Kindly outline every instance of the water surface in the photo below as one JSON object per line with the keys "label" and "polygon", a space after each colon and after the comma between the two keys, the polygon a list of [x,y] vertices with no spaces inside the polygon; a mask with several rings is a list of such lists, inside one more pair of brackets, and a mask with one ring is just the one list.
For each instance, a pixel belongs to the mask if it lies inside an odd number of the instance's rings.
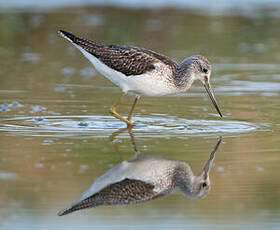
{"label": "water surface", "polygon": [[[180,8],[147,9],[87,6],[65,7],[37,11],[7,8],[0,13],[0,147],[0,229],[132,229],[187,229],[280,229],[280,191],[279,180],[280,120],[279,116],[280,72],[279,17],[271,10],[262,8],[254,18],[233,10],[229,15],[211,15]],[[133,158],[133,149],[128,132],[115,133],[126,126],[109,115],[108,110],[120,93],[119,89],[95,71],[84,57],[68,43],[57,35],[57,29],[62,29],[107,43],[141,46],[161,52],[179,61],[190,55],[199,54],[206,55],[213,64],[212,83],[217,99],[225,118],[219,118],[200,84],[196,83],[184,96],[163,98],[143,98],[136,109],[134,135],[139,151],[144,154],[149,153],[187,162],[191,165],[194,172],[199,173],[219,136],[223,136],[223,143],[216,155],[215,163],[211,172],[212,188],[208,196],[200,200],[191,200],[178,193],[146,203],[123,207],[103,207],[74,213],[64,217],[58,217],[56,213],[75,200],[92,184],[93,180],[123,160]],[[126,97],[119,108],[121,114],[127,114],[134,97]]]}

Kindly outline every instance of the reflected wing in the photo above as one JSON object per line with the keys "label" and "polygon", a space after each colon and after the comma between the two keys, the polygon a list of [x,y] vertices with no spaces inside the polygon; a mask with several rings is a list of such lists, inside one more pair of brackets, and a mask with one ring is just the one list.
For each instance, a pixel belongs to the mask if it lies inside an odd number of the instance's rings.
{"label": "reflected wing", "polygon": [[65,215],[72,212],[82,209],[104,205],[118,205],[133,204],[145,201],[150,200],[159,196],[159,194],[154,191],[154,186],[151,184],[139,180],[127,179],[122,180],[122,181],[109,185],[103,189],[99,192],[87,198],[79,203],[72,206],[58,213],[59,216]]}
{"label": "reflected wing", "polygon": [[79,46],[98,59],[106,65],[113,69],[122,73],[127,76],[134,75],[140,75],[153,70],[155,68],[154,64],[160,62],[170,66],[172,69],[176,67],[177,63],[169,58],[161,54],[143,48],[123,46],[113,45],[108,45],[97,43],[93,41],[77,37],[65,31],[60,31],[61,35],[75,44]]}

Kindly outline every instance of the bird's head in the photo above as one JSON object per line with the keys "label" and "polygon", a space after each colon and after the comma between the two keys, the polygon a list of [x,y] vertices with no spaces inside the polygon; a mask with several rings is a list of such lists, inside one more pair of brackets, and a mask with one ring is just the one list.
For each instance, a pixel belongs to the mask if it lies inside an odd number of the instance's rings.
{"label": "bird's head", "polygon": [[222,115],[215,98],[213,92],[211,88],[210,81],[211,69],[211,65],[207,58],[204,57],[200,55],[196,55],[189,57],[183,61],[181,65],[185,67],[186,68],[183,68],[188,76],[193,80],[191,81],[199,80],[201,81],[205,88],[214,106],[221,117],[222,117]]}
{"label": "bird's head", "polygon": [[211,73],[211,63],[204,57],[200,55],[195,55],[190,57],[185,60],[186,61],[190,63],[190,68],[192,72],[192,76],[194,79],[195,80],[199,80],[203,82],[207,81],[208,82],[209,82]]}

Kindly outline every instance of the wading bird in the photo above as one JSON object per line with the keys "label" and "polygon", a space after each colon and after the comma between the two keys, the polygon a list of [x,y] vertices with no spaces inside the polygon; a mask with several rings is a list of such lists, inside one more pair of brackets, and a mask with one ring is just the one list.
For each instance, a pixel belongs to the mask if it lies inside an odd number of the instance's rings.
{"label": "wading bird", "polygon": [[[60,35],[65,38],[81,51],[86,58],[91,62],[98,71],[108,79],[121,88],[123,94],[116,100],[115,104],[111,107],[110,112],[114,117],[126,123],[128,127],[133,127],[132,117],[136,105],[141,96],[161,97],[161,96],[178,94],[187,91],[195,80],[200,80],[204,86],[219,115],[223,117],[216,101],[210,85],[211,64],[205,57],[198,55],[191,56],[187,58],[180,64],[179,64],[168,57],[150,50],[144,48],[102,44],[91,40],[80,38],[66,31],[60,30]],[[132,94],[136,95],[134,102],[129,113],[128,118],[125,118],[117,113],[116,109],[120,102],[122,97],[128,94]]]}

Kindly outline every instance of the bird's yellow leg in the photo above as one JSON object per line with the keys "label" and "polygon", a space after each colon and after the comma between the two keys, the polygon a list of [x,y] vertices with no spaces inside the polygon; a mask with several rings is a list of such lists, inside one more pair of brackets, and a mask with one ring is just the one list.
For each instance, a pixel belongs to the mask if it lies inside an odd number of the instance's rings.
{"label": "bird's yellow leg", "polygon": [[128,117],[128,121],[131,123],[132,123],[132,119],[134,110],[138,101],[140,98],[140,96],[136,96],[133,104],[129,113]]}
{"label": "bird's yellow leg", "polygon": [[127,93],[123,93],[117,100],[112,107],[111,107],[109,112],[116,118],[126,123],[128,127],[131,127],[135,126],[132,122],[118,114],[116,111],[117,106],[119,105],[121,100],[126,94]]}

